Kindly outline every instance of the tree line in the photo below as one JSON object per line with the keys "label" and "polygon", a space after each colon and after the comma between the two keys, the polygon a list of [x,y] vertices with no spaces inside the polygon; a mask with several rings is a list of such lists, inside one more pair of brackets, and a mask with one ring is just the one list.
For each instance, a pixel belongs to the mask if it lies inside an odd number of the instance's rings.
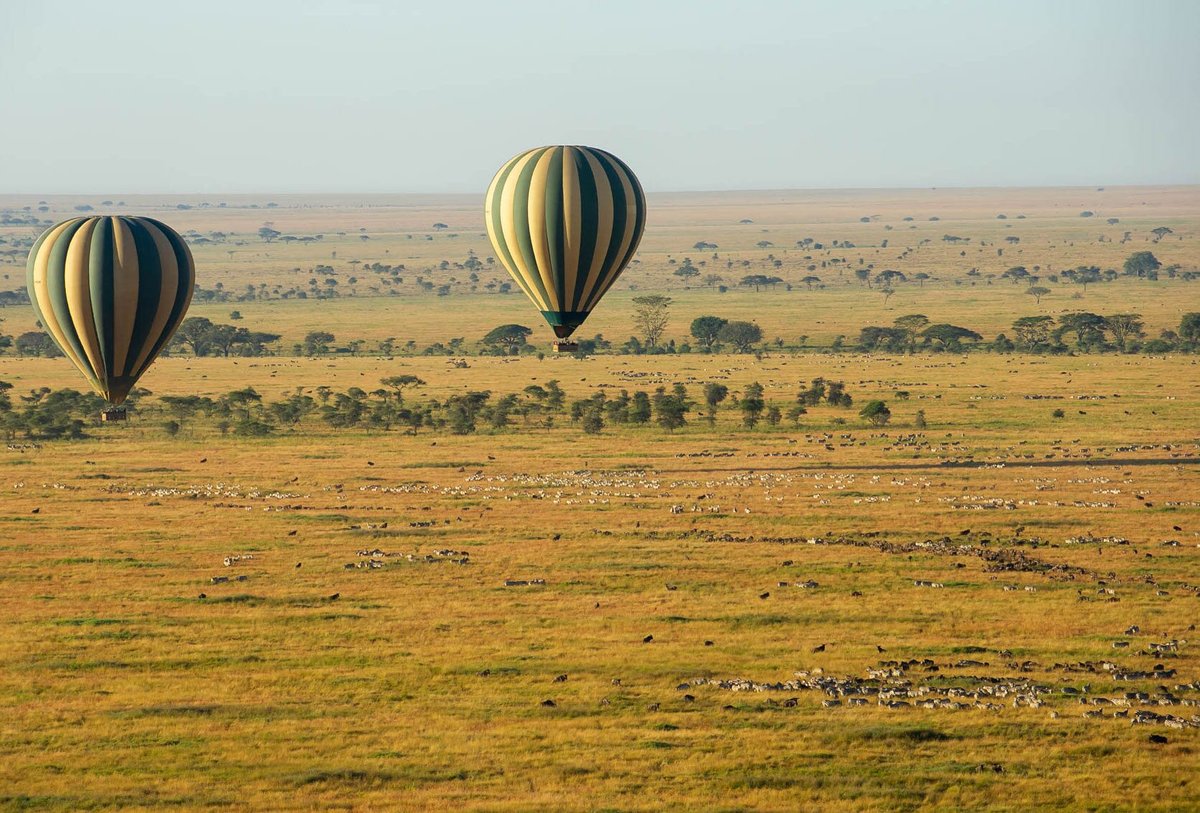
{"label": "tree line", "polygon": [[[894,353],[989,351],[1055,354],[1072,352],[1187,353],[1200,351],[1200,312],[1185,313],[1177,328],[1161,330],[1157,336],[1149,337],[1142,316],[1133,312],[1105,315],[1082,311],[1053,316],[1044,315],[1020,317],[990,341],[974,329],[950,323],[933,322],[924,314],[901,315],[889,325],[869,325],[861,328],[855,342],[838,335],[828,348],[808,347],[808,335],[797,336],[791,346],[780,337],[767,344],[758,324],[708,315],[695,318],[688,329],[693,342],[662,341],[671,298],[657,295],[643,298],[635,317],[643,334],[618,345],[601,335],[576,338],[576,357],[605,353],[622,355],[735,352],[760,354],[768,350],[797,349]],[[363,339],[351,339],[339,345],[333,332],[312,330],[289,348],[292,356],[357,355],[367,352],[388,356],[399,353],[436,356],[545,354],[528,340],[534,331],[527,326],[509,323],[495,327],[471,346],[463,336],[419,348],[414,340],[402,344],[395,338],[378,339],[370,348]],[[166,349],[168,353],[188,353],[195,356],[242,357],[287,355],[280,345],[280,334],[214,322],[204,316],[186,318]],[[0,356],[10,349],[25,357],[55,357],[63,355],[45,331],[37,330],[14,337],[0,333]]]}
{"label": "tree line", "polygon": [[1001,332],[990,342],[984,342],[982,334],[965,327],[946,323],[932,324],[924,314],[912,314],[896,318],[891,326],[869,326],[861,329],[857,345],[860,350],[872,352],[907,353],[922,351],[960,352],[971,349],[983,349],[999,352],[1023,352],[1043,354],[1057,354],[1073,352],[1118,352],[1135,353],[1200,352],[1200,312],[1184,313],[1177,330],[1163,329],[1156,338],[1148,338],[1143,318],[1136,312],[1104,315],[1083,311],[1053,316],[1044,315],[1020,317],[1011,324],[1011,336]]}
{"label": "tree line", "polygon": [[[526,386],[517,392],[470,391],[441,398],[419,398],[415,395],[427,382],[412,374],[382,378],[378,387],[369,391],[355,386],[341,392],[327,386],[299,388],[277,400],[269,400],[251,386],[217,396],[165,395],[154,399],[146,389],[134,389],[126,405],[132,413],[154,422],[170,437],[198,426],[239,437],[260,437],[322,425],[333,430],[346,430],[467,435],[476,433],[550,429],[570,425],[589,435],[620,427],[653,427],[670,433],[692,424],[714,427],[724,412],[746,429],[781,426],[785,421],[799,429],[810,409],[827,408],[825,422],[843,426],[855,405],[843,382],[815,378],[782,403],[767,400],[763,386],[755,381],[736,393],[721,383],[709,382],[693,393],[684,384],[630,392],[623,388],[613,395],[600,389],[580,399],[571,399],[556,380]],[[44,388],[14,397],[12,384],[0,381],[0,432],[8,439],[48,440],[85,438],[106,403],[94,394]],[[884,401],[867,401],[856,413],[867,425],[884,426],[892,416]],[[925,427],[923,412],[917,413],[915,426]]]}

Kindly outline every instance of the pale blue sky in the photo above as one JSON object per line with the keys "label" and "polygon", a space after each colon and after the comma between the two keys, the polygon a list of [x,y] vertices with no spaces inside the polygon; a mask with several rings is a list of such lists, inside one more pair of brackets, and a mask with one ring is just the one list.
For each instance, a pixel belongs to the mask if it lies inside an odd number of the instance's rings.
{"label": "pale blue sky", "polygon": [[482,192],[499,164],[523,148],[548,143],[585,143],[610,149],[628,161],[649,191],[770,188],[1200,183],[1200,0],[969,0],[802,2],[669,0],[539,1],[206,0],[198,3],[151,0],[25,2],[0,0],[0,193]]}

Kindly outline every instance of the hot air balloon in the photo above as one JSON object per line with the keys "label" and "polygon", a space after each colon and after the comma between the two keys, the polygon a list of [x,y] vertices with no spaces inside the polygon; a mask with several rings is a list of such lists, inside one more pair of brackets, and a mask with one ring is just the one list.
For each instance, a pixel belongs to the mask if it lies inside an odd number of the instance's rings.
{"label": "hot air balloon", "polygon": [[[486,228],[499,260],[563,341],[580,326],[633,257],[643,233],[646,216],[645,196],[637,179],[626,164],[608,152],[585,146],[549,146],[528,150],[507,161],[493,179],[485,199]],[[560,340],[555,349],[572,351],[576,347]]]}
{"label": "hot air balloon", "polygon": [[95,391],[114,407],[103,414],[104,420],[123,419],[124,411],[119,406],[174,333],[186,313],[193,293],[195,274],[193,258],[184,240],[172,229],[149,217],[79,217],[57,224],[41,235],[30,251],[27,266],[27,291],[38,319],[62,351],[84,375]]}

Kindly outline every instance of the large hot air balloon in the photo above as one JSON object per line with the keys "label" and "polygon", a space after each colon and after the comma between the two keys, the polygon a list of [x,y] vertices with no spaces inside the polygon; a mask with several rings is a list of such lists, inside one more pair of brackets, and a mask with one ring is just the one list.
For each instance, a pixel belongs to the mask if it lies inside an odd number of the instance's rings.
{"label": "large hot air balloon", "polygon": [[499,259],[562,340],[579,327],[633,257],[643,233],[646,216],[645,196],[637,179],[625,163],[604,150],[580,146],[550,146],[528,150],[505,163],[491,182],[484,205],[487,231]]}
{"label": "large hot air balloon", "polygon": [[[78,217],[55,225],[40,236],[29,253],[26,286],[37,317],[63,353],[75,364],[98,394],[114,406],[119,406],[182,322],[193,293],[196,267],[185,241],[169,227],[148,217]],[[105,417],[120,417],[123,413],[114,410]]]}

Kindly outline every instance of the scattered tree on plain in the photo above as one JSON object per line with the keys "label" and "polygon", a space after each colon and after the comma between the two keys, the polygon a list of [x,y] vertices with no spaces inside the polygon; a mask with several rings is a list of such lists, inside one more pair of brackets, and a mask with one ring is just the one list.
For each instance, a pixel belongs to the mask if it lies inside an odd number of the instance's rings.
{"label": "scattered tree on plain", "polygon": [[701,316],[692,321],[690,328],[690,333],[699,343],[704,350],[712,350],[716,346],[720,332],[728,323],[725,319],[715,316]]}
{"label": "scattered tree on plain", "polygon": [[532,329],[518,324],[505,324],[497,327],[488,332],[481,341],[483,345],[495,348],[501,348],[508,352],[517,352],[522,347],[526,345],[528,337],[533,333]]}
{"label": "scattered tree on plain", "polygon": [[634,324],[640,332],[648,348],[656,348],[659,341],[669,322],[669,309],[672,302],[672,298],[662,295],[646,295],[633,298],[633,303],[635,307]]}
{"label": "scattered tree on plain", "polygon": [[1139,277],[1144,277],[1156,271],[1161,267],[1161,263],[1152,252],[1146,251],[1142,251],[1133,254],[1124,261],[1124,269],[1127,274]]}
{"label": "scattered tree on plain", "polygon": [[762,340],[762,329],[754,323],[742,321],[733,321],[722,326],[718,332],[718,340],[733,345],[739,353],[746,353],[751,351],[754,345]]}
{"label": "scattered tree on plain", "polygon": [[873,400],[866,403],[858,414],[874,426],[880,427],[886,425],[891,417],[891,413],[885,402],[881,400]]}

